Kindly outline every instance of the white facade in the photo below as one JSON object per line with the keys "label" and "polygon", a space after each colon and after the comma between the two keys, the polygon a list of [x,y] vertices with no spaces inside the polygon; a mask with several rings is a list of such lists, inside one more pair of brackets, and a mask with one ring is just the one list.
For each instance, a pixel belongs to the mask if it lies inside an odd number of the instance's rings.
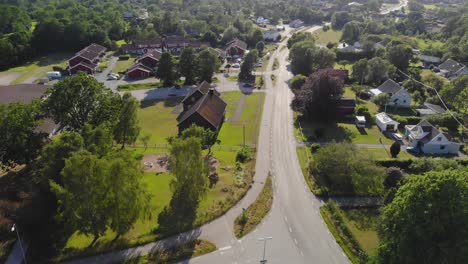
{"label": "white facade", "polygon": [[388,131],[390,132],[397,131],[399,123],[390,118],[386,113],[383,112],[376,115],[376,120],[375,120],[377,125],[380,129],[383,132]]}
{"label": "white facade", "polygon": [[393,106],[406,108],[410,108],[411,104],[412,97],[411,96],[406,89],[403,88],[397,92],[390,97],[388,104],[389,106]]}
{"label": "white facade", "polygon": [[407,147],[412,148],[419,148],[422,153],[429,154],[458,154],[460,148],[460,144],[455,142],[450,141],[445,134],[441,132],[436,128],[426,121],[422,121],[421,123],[415,126],[409,125],[405,126],[405,135],[407,139]]}

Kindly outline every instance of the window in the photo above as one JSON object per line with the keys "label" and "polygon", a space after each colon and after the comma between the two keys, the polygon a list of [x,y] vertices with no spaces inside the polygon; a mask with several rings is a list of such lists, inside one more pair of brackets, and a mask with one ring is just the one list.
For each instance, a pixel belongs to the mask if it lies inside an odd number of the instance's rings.
{"label": "window", "polygon": [[442,137],[438,137],[437,140],[437,141],[441,141],[442,139]]}
{"label": "window", "polygon": [[442,150],[444,150],[446,146],[445,145],[441,145],[440,148]]}

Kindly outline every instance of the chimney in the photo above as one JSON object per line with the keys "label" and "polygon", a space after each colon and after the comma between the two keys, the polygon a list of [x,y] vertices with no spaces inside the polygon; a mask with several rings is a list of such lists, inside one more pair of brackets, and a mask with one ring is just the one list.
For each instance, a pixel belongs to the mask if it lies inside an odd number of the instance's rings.
{"label": "chimney", "polygon": [[209,89],[209,94],[211,98],[214,94],[215,89],[212,87]]}

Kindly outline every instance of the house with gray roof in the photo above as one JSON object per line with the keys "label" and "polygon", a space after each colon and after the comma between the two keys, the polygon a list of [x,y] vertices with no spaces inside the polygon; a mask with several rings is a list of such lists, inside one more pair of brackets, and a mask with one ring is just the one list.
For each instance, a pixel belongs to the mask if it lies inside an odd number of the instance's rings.
{"label": "house with gray roof", "polygon": [[388,105],[391,106],[405,108],[409,108],[411,105],[412,96],[409,93],[405,88],[391,79],[389,79],[378,87],[370,90],[371,97],[379,96],[381,94],[388,94],[389,96]]}
{"label": "house with gray roof", "polygon": [[464,65],[454,60],[449,58],[444,63],[440,64],[438,68],[439,68],[441,74],[445,77],[451,80],[456,78],[460,75],[464,74],[468,74],[468,68]]}
{"label": "house with gray roof", "polygon": [[441,131],[426,120],[422,120],[419,124],[415,125],[405,125],[405,136],[407,140],[407,150],[411,150],[419,153],[440,155],[445,154],[453,154],[457,155],[459,151],[460,147],[460,143],[453,142],[448,134]]}

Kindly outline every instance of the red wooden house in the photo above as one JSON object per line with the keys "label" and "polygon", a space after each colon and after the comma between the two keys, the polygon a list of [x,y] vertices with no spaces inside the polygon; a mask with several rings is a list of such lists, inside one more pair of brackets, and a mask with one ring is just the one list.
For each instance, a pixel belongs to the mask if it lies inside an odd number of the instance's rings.
{"label": "red wooden house", "polygon": [[153,72],[154,71],[150,68],[140,63],[137,63],[130,67],[126,72],[126,77],[130,79],[138,79],[147,78],[151,76]]}
{"label": "red wooden house", "polygon": [[69,64],[69,70],[70,74],[75,74],[79,71],[87,72],[89,74],[93,74],[96,70],[98,65],[102,58],[105,54],[106,48],[100,45],[93,43],[75,54],[68,62]]}
{"label": "red wooden house", "polygon": [[243,41],[236,38],[226,44],[225,51],[225,52],[228,56],[235,57],[244,57],[247,51],[247,43],[246,43]]}

